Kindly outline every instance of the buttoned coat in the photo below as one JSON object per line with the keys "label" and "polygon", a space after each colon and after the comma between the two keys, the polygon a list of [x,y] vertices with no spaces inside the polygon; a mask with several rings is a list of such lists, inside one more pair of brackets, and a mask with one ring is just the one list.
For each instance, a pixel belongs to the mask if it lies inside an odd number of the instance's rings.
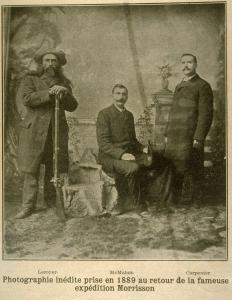
{"label": "buttoned coat", "polygon": [[99,162],[103,165],[105,170],[109,172],[113,172],[113,159],[120,159],[124,152],[130,153],[135,155],[142,152],[144,146],[137,140],[135,131],[134,118],[132,113],[126,109],[121,112],[113,104],[99,112],[97,120],[96,128],[97,132],[97,139],[99,147]]}
{"label": "buttoned coat", "polygon": [[26,109],[26,113],[20,125],[18,161],[21,171],[26,172],[33,173],[37,172],[45,154],[44,149],[49,127],[51,124],[53,134],[51,138],[53,139],[54,133],[54,117],[55,97],[50,95],[49,94],[49,89],[52,85],[57,84],[64,86],[68,89],[68,93],[64,96],[60,102],[60,113],[59,117],[60,125],[59,137],[60,141],[59,166],[60,172],[67,172],[68,168],[68,127],[65,114],[65,110],[70,111],[74,111],[78,105],[76,100],[72,94],[72,91],[68,80],[64,77],[52,81],[44,72],[43,75],[36,74],[30,75],[26,75],[21,86],[21,99]]}
{"label": "buttoned coat", "polygon": [[193,141],[197,140],[203,143],[207,135],[211,125],[213,116],[213,93],[209,84],[198,75],[197,75],[188,81],[183,81],[177,85],[174,94],[172,107],[169,116],[169,120],[166,131],[167,142],[165,152],[165,156],[172,160],[178,173],[183,173],[190,167],[193,150]]}

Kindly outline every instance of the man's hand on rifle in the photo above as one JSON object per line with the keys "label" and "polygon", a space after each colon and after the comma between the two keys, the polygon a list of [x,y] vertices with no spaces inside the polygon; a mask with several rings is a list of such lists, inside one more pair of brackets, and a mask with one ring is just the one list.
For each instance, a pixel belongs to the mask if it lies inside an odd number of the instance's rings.
{"label": "man's hand on rifle", "polygon": [[52,86],[49,90],[49,94],[52,95],[56,95],[60,97],[63,95],[68,93],[68,89],[65,87],[57,85]]}

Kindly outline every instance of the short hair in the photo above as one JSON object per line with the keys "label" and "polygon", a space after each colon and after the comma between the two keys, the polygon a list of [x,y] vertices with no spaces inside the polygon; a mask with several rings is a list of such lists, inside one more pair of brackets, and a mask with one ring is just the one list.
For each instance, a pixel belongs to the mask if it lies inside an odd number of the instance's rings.
{"label": "short hair", "polygon": [[181,55],[181,59],[185,56],[189,56],[193,57],[195,63],[197,64],[197,57],[194,55],[190,53],[185,53]]}
{"label": "short hair", "polygon": [[125,89],[128,95],[128,90],[124,85],[120,84],[115,84],[112,90],[112,95],[114,92],[114,91],[116,88]]}

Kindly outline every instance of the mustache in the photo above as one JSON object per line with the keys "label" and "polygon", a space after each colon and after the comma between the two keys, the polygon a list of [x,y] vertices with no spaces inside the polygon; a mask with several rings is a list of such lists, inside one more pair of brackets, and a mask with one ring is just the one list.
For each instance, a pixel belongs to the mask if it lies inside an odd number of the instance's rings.
{"label": "mustache", "polygon": [[54,66],[50,66],[46,68],[45,71],[46,73],[53,77],[54,76],[58,74],[59,73],[59,69],[57,68],[52,67]]}
{"label": "mustache", "polygon": [[184,71],[185,70],[191,70],[187,67],[184,67],[182,70]]}

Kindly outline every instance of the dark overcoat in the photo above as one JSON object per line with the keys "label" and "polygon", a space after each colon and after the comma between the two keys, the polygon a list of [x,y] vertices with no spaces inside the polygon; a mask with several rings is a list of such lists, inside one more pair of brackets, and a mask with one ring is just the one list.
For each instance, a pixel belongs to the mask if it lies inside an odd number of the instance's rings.
{"label": "dark overcoat", "polygon": [[172,107],[170,111],[169,120],[166,131],[167,142],[165,152],[166,157],[172,160],[178,173],[183,173],[188,169],[191,162],[191,157],[193,149],[193,140],[197,140],[204,142],[211,125],[213,116],[213,93],[209,83],[208,83],[197,75],[188,81],[183,81],[177,85],[174,94]]}
{"label": "dark overcoat", "polygon": [[121,112],[113,104],[99,112],[97,120],[96,128],[97,134],[97,139],[99,147],[99,161],[104,167],[107,172],[113,172],[113,159],[120,159],[123,153],[130,153],[134,155],[141,153],[143,149],[143,145],[136,139],[134,120],[133,114],[129,111],[125,109],[125,110]]}
{"label": "dark overcoat", "polygon": [[26,113],[20,125],[18,161],[21,171],[33,173],[37,172],[40,165],[44,157],[44,148],[48,132],[49,126],[52,126],[53,135],[49,138],[53,139],[54,133],[54,117],[55,97],[50,95],[49,94],[49,87],[55,84],[61,85],[67,88],[68,92],[62,99],[60,103],[60,116],[59,114],[60,128],[59,136],[60,142],[60,151],[59,168],[60,172],[67,172],[68,168],[68,127],[65,114],[65,110],[70,111],[74,111],[78,105],[76,100],[72,94],[72,91],[68,80],[63,76],[56,80],[52,80],[44,73],[40,76],[39,74],[27,75],[25,77],[20,88],[22,101],[26,109]]}

